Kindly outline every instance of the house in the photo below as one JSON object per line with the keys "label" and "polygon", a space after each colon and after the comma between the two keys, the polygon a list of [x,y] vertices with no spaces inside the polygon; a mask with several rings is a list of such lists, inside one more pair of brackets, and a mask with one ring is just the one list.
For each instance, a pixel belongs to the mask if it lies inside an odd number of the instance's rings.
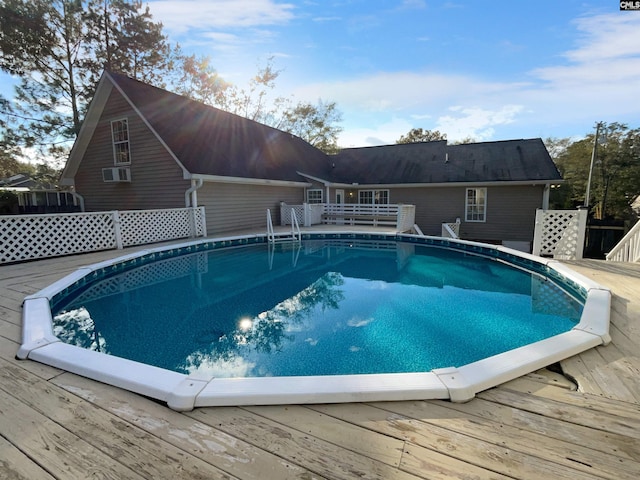
{"label": "house", "polygon": [[80,207],[71,193],[60,191],[54,185],[40,182],[25,174],[20,173],[0,180],[0,214],[20,214],[65,213],[80,211]]}
{"label": "house", "polygon": [[60,185],[71,187],[83,197],[86,211],[173,208],[196,205],[205,207],[208,233],[212,234],[265,225],[265,209],[282,203],[302,203],[305,189],[310,185],[297,171],[318,175],[327,161],[326,155],[299,138],[278,130],[205,105],[114,73],[104,72],[61,177]]}
{"label": "house", "polygon": [[292,204],[333,202],[340,203],[408,203],[416,205],[416,220],[424,233],[439,235],[442,222],[452,222],[460,217],[462,237],[494,242],[511,241],[531,242],[536,208],[546,206],[550,186],[562,180],[540,139],[455,145],[439,142],[346,149],[336,155],[327,155],[295,136],[111,72],[104,72],[61,178],[61,183],[82,197],[86,211],[169,208],[197,205],[205,207],[208,235],[264,226],[266,208],[277,212],[281,202]]}
{"label": "house", "polygon": [[316,187],[324,189],[326,201],[339,202],[341,198],[351,201],[367,203],[402,203],[416,205],[415,220],[425,234],[440,235],[442,224],[460,219],[460,238],[494,243],[506,243],[526,250],[530,246],[520,244],[532,241],[535,224],[535,211],[539,208],[548,208],[550,188],[562,181],[561,177],[541,139],[528,139],[452,145],[442,141],[344,149],[332,158],[331,169],[325,179],[310,179]]}

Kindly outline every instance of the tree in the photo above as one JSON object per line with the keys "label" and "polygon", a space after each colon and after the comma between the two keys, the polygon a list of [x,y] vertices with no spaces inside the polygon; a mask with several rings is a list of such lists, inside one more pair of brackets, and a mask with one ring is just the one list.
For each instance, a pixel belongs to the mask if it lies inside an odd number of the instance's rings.
{"label": "tree", "polygon": [[300,102],[296,106],[285,111],[283,117],[283,122],[280,127],[283,130],[298,136],[317,148],[329,154],[338,153],[337,136],[343,129],[337,125],[341,120],[341,114],[337,109],[335,102],[324,102],[320,99],[316,105],[306,102]]}
{"label": "tree", "polygon": [[342,130],[338,124],[342,117],[335,102],[324,102],[320,99],[316,105],[309,102],[294,103],[292,98],[279,96],[271,99],[271,93],[275,88],[277,80],[281,72],[274,67],[272,57],[267,62],[249,82],[248,88],[242,88],[225,82],[212,67],[209,57],[197,57],[193,56],[182,56],[182,73],[176,86],[175,91],[192,99],[296,135],[316,147],[328,153],[337,153],[337,137]]}
{"label": "tree", "polygon": [[421,128],[412,128],[406,135],[402,135],[397,141],[396,139],[396,144],[404,144],[411,143],[428,142],[435,141],[446,140],[446,134],[441,133],[437,130],[424,130]]}
{"label": "tree", "polygon": [[94,90],[96,81],[105,66],[117,71],[148,81],[157,81],[162,78],[159,70],[166,67],[165,55],[168,51],[166,39],[161,33],[162,24],[152,22],[148,7],[143,10],[140,1],[108,0],[4,0],[0,5],[0,18],[2,22],[2,34],[0,38],[0,49],[3,53],[0,68],[9,73],[20,76],[20,82],[17,86],[11,114],[18,124],[12,127],[13,134],[21,140],[21,147],[36,147],[46,157],[63,157],[80,129],[82,119]]}
{"label": "tree", "polygon": [[451,142],[452,145],[460,145],[465,144],[476,143],[477,141],[476,139],[470,136],[468,136],[459,140]]}
{"label": "tree", "polygon": [[223,80],[212,66],[210,57],[206,56],[197,57],[196,55],[190,55],[188,56],[180,55],[181,70],[178,74],[178,78],[174,88],[175,93],[209,105],[215,105],[220,103],[220,98],[231,85]]}
{"label": "tree", "polygon": [[546,140],[552,147],[550,151],[559,170],[565,180],[564,184],[554,192],[554,203],[563,208],[572,208],[589,203],[596,218],[612,217],[620,219],[625,219],[632,215],[631,204],[640,193],[640,129],[629,129],[627,125],[615,123],[601,123],[601,127],[592,175],[590,200],[585,198],[593,149],[596,135],[592,132],[583,139],[574,142],[564,139],[555,142]]}
{"label": "tree", "polygon": [[86,52],[88,59],[84,66],[92,73],[92,87],[103,69],[124,74],[133,78],[162,88],[166,86],[164,81],[166,74],[172,70],[177,54],[177,49],[172,49],[167,38],[162,31],[162,24],[154,21],[148,5],[144,6],[141,0],[88,0],[86,17],[88,26],[89,47]]}
{"label": "tree", "polygon": [[0,110],[3,114],[0,118],[0,179],[8,177],[18,173],[19,165],[17,158],[19,154],[19,149],[16,145],[16,140],[11,134],[8,123],[12,119],[7,114],[12,112],[11,104],[0,95]]}

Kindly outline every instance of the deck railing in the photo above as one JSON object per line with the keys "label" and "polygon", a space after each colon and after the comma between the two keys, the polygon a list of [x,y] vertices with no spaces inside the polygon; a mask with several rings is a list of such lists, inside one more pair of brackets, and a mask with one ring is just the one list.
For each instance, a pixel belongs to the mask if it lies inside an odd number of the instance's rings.
{"label": "deck railing", "polygon": [[400,231],[409,231],[415,223],[415,206],[402,204],[315,204],[289,205],[282,203],[281,208],[281,218],[283,226],[291,224],[292,208],[298,217],[303,219],[304,226],[309,226],[317,224],[342,225],[370,225],[376,227],[393,227]]}
{"label": "deck railing", "polygon": [[606,254],[606,261],[631,262],[640,262],[640,221],[638,221],[631,229],[611,251]]}
{"label": "deck railing", "polygon": [[204,207],[191,208],[94,212],[82,213],[0,216],[0,264],[73,254],[113,249],[183,238],[206,236],[206,228]]}

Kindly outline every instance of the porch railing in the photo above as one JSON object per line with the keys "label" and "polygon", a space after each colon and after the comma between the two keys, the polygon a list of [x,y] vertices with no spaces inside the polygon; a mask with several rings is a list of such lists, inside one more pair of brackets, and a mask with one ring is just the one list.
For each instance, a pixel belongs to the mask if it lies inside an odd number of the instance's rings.
{"label": "porch railing", "polygon": [[400,231],[409,231],[415,223],[415,206],[402,204],[384,204],[380,205],[368,204],[313,204],[293,205],[281,204],[281,220],[283,225],[291,224],[292,209],[300,219],[301,217],[305,226],[309,226],[317,224],[342,225],[364,225],[393,227]]}
{"label": "porch railing", "polygon": [[606,254],[606,261],[631,262],[640,262],[640,221],[638,221],[631,229],[611,251]]}
{"label": "porch railing", "polygon": [[206,236],[206,228],[204,207],[170,209],[118,211],[80,213],[0,216],[0,264],[73,254],[113,249],[183,238]]}

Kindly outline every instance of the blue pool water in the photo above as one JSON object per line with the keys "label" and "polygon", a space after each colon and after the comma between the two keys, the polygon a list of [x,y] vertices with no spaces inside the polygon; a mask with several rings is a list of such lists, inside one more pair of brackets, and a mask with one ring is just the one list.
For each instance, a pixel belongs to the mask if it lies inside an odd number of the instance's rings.
{"label": "blue pool water", "polygon": [[302,376],[431,371],[435,368],[463,365],[570,330],[579,321],[583,304],[551,280],[491,258],[450,249],[392,241],[342,240],[309,240],[301,246],[259,244],[177,255],[133,267],[95,275],[95,279],[53,299],[54,332],[63,342],[183,373],[201,372],[217,377]]}

